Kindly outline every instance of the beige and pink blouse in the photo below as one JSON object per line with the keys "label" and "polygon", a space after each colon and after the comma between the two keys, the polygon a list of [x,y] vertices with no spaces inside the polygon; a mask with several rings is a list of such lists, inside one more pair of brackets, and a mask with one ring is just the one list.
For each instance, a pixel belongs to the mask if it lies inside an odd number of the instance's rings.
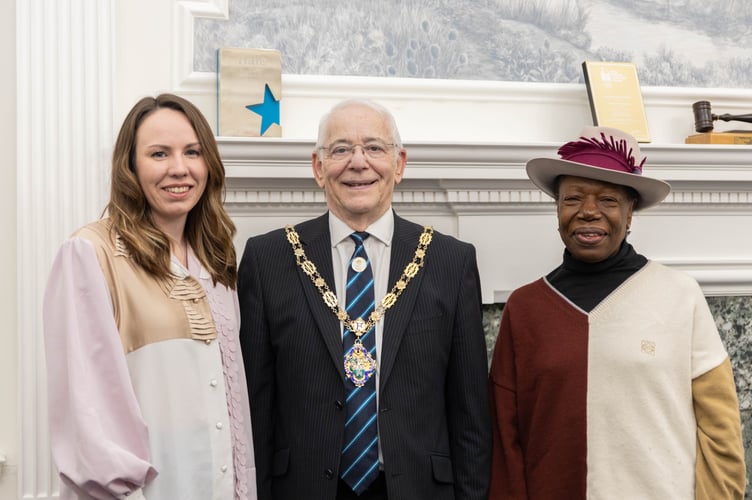
{"label": "beige and pink blouse", "polygon": [[43,310],[48,379],[50,434],[53,457],[61,478],[61,498],[129,498],[199,500],[256,499],[256,486],[250,415],[244,370],[238,338],[239,315],[236,291],[214,282],[191,250],[187,269],[173,258],[171,279],[157,280],[135,263],[106,218],[83,227],[61,246],[53,265],[45,294]]}

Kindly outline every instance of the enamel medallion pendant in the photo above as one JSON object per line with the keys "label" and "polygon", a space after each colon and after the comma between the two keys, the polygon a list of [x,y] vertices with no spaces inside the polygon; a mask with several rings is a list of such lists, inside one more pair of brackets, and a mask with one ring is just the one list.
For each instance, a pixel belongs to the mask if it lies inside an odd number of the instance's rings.
{"label": "enamel medallion pendant", "polygon": [[376,361],[372,358],[370,354],[364,347],[359,337],[351,348],[346,354],[344,360],[344,368],[346,376],[356,387],[362,387],[372,377],[376,370]]}

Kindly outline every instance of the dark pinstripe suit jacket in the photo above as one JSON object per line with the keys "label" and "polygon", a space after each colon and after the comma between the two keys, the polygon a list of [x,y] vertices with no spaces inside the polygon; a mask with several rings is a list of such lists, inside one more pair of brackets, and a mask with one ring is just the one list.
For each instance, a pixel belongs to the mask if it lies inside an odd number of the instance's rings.
{"label": "dark pinstripe suit jacket", "polygon": [[[383,343],[381,348],[378,427],[389,500],[485,500],[490,469],[491,438],[487,392],[487,355],[482,327],[480,288],[474,247],[450,237],[435,232],[423,267],[385,317]],[[239,270],[239,293],[241,312],[241,340],[250,397],[259,493],[259,500],[331,500],[335,499],[344,429],[345,388],[340,324],[307,275],[298,268],[283,229],[248,239]],[[295,226],[307,255],[334,291],[330,235],[327,214]],[[422,227],[396,216],[389,276],[390,289],[413,256]]]}

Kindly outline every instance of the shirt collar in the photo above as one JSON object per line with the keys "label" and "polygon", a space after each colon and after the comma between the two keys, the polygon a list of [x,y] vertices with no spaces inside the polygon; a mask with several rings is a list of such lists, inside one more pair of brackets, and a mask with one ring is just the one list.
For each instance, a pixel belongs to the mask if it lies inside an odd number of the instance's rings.
{"label": "shirt collar", "polygon": [[[394,213],[390,207],[382,216],[366,228],[366,232],[379,240],[386,246],[390,246],[394,228]],[[330,211],[329,212],[329,226],[332,246],[336,246],[344,240],[348,239],[354,230]]]}
{"label": "shirt collar", "polygon": [[187,249],[188,268],[182,265],[174,255],[171,255],[170,265],[172,274],[179,279],[184,279],[192,274],[199,277],[201,279],[208,279],[211,277],[208,271],[204,267],[189,245]]}

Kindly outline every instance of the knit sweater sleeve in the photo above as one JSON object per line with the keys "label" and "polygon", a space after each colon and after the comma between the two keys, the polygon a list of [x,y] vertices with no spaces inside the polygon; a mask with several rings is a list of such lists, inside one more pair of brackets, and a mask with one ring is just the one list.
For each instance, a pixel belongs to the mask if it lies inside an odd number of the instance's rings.
{"label": "knit sweater sleeve", "polygon": [[731,365],[728,357],[721,365],[694,379],[692,383],[694,410],[697,423],[696,496],[696,500],[740,499],[744,497],[746,477],[738,402]]}
{"label": "knit sweater sleeve", "polygon": [[497,339],[490,371],[489,393],[492,418],[493,446],[491,480],[489,490],[489,500],[524,500],[528,498],[525,475],[524,458],[519,437],[515,365],[512,330],[511,310],[514,306],[511,299],[503,311],[500,329]]}

